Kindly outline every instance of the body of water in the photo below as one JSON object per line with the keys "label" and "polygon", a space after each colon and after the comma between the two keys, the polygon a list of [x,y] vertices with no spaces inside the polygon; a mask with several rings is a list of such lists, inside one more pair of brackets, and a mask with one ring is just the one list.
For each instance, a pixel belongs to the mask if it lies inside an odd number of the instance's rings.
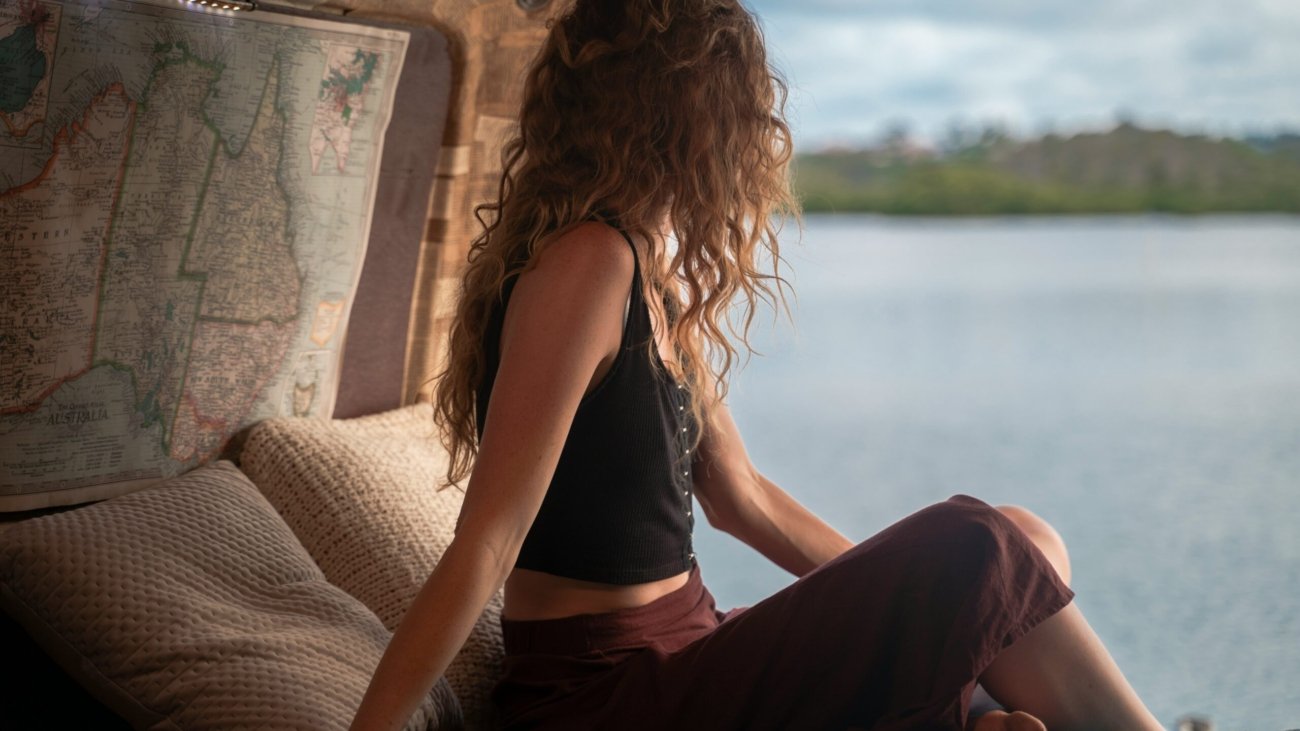
{"label": "body of water", "polygon": [[[791,230],[782,239],[798,299],[793,323],[756,318],[752,341],[760,351],[734,379],[729,402],[757,468],[850,538],[859,541],[915,510],[956,493],[1026,506],[1057,526],[1070,547],[1079,605],[1147,704],[1167,726],[1188,712],[1208,715],[1220,731],[1278,731],[1300,727],[1300,217],[940,219],[890,219],[867,216],[809,216],[802,240]],[[699,521],[695,540],[705,579],[722,607],[755,603],[794,579],[757,553]]]}

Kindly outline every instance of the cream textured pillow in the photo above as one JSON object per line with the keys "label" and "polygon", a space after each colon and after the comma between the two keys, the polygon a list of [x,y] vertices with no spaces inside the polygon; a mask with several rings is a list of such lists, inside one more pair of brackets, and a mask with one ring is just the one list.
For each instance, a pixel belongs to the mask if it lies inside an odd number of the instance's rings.
{"label": "cream textured pillow", "polygon": [[[0,603],[70,675],[137,729],[347,729],[390,635],[377,618],[354,598],[329,583],[258,490],[231,463],[221,461],[145,490],[70,511],[0,527]],[[440,682],[406,728],[460,728],[459,710],[447,684]]]}
{"label": "cream textured pillow", "polygon": [[[266,420],[254,428],[241,452],[241,466],[283,517],[330,580],[360,600],[392,630],[451,541],[463,497],[459,489],[436,490],[444,477],[448,456],[435,436],[431,404],[422,403],[370,416],[344,420],[288,418]],[[500,673],[504,652],[499,623],[503,597],[498,593],[487,607],[446,676],[459,699],[469,729],[493,728],[496,722],[488,696]]]}

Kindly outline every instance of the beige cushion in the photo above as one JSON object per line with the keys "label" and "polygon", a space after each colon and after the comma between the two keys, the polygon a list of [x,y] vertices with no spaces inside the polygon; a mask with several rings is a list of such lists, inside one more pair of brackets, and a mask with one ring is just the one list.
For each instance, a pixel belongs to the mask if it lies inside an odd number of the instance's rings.
{"label": "beige cushion", "polygon": [[[255,427],[244,446],[240,465],[283,517],[331,582],[345,589],[375,612],[389,629],[394,628],[452,539],[463,495],[457,488],[437,490],[445,475],[447,455],[435,436],[431,407],[426,403],[351,420],[270,419]],[[468,729],[491,728],[495,722],[488,696],[499,675],[504,652],[499,623],[502,601],[500,592],[492,600],[446,675],[462,705]]]}
{"label": "beige cushion", "polygon": [[[163,485],[70,511],[0,527],[0,603],[70,675],[137,729],[346,729],[390,636],[376,617],[351,596],[328,583],[285,524],[242,473],[224,460],[167,481]],[[445,683],[438,684],[407,728],[459,728],[459,710]]]}

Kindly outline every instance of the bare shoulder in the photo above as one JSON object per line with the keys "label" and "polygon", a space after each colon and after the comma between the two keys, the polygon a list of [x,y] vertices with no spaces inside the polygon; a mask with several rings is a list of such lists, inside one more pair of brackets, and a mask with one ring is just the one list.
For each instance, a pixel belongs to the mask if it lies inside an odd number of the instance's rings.
{"label": "bare shoulder", "polygon": [[[532,358],[554,356],[558,346],[584,361],[596,354],[594,368],[613,357],[621,340],[624,305],[629,293],[634,269],[634,255],[620,233],[610,226],[596,222],[584,222],[544,242],[539,246],[531,267],[519,275],[504,319],[501,340],[502,357],[507,360],[510,350],[527,350]],[[591,376],[592,369],[585,369],[586,376]]]}
{"label": "bare shoulder", "polygon": [[540,324],[538,320],[551,320],[552,326],[542,325],[543,331],[558,328],[612,335],[615,348],[622,329],[621,322],[623,304],[627,297],[634,269],[634,256],[619,232],[607,225],[596,222],[585,222],[551,239],[539,247],[532,267],[519,275],[505,319],[502,342],[508,340],[516,322],[527,319],[530,328]]}
{"label": "bare shoulder", "polygon": [[593,221],[579,224],[546,242],[538,251],[535,267],[521,275],[521,283],[530,274],[536,279],[580,280],[587,285],[599,285],[606,280],[619,283],[629,280],[634,267],[633,255],[621,234],[609,225]]}

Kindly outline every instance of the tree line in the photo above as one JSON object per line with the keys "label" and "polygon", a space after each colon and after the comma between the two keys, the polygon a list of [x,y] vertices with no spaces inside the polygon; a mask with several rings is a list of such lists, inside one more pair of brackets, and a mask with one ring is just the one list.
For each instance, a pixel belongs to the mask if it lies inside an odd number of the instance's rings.
{"label": "tree line", "polygon": [[870,148],[830,150],[797,156],[794,165],[795,185],[808,212],[871,212],[906,215],[996,215],[1043,214],[1275,212],[1300,213],[1300,135],[1286,134],[1231,139],[1144,128],[1124,121],[1109,131],[1066,136],[1050,133],[1029,139],[1015,139],[995,128],[950,135],[936,148],[920,147],[899,131]]}

